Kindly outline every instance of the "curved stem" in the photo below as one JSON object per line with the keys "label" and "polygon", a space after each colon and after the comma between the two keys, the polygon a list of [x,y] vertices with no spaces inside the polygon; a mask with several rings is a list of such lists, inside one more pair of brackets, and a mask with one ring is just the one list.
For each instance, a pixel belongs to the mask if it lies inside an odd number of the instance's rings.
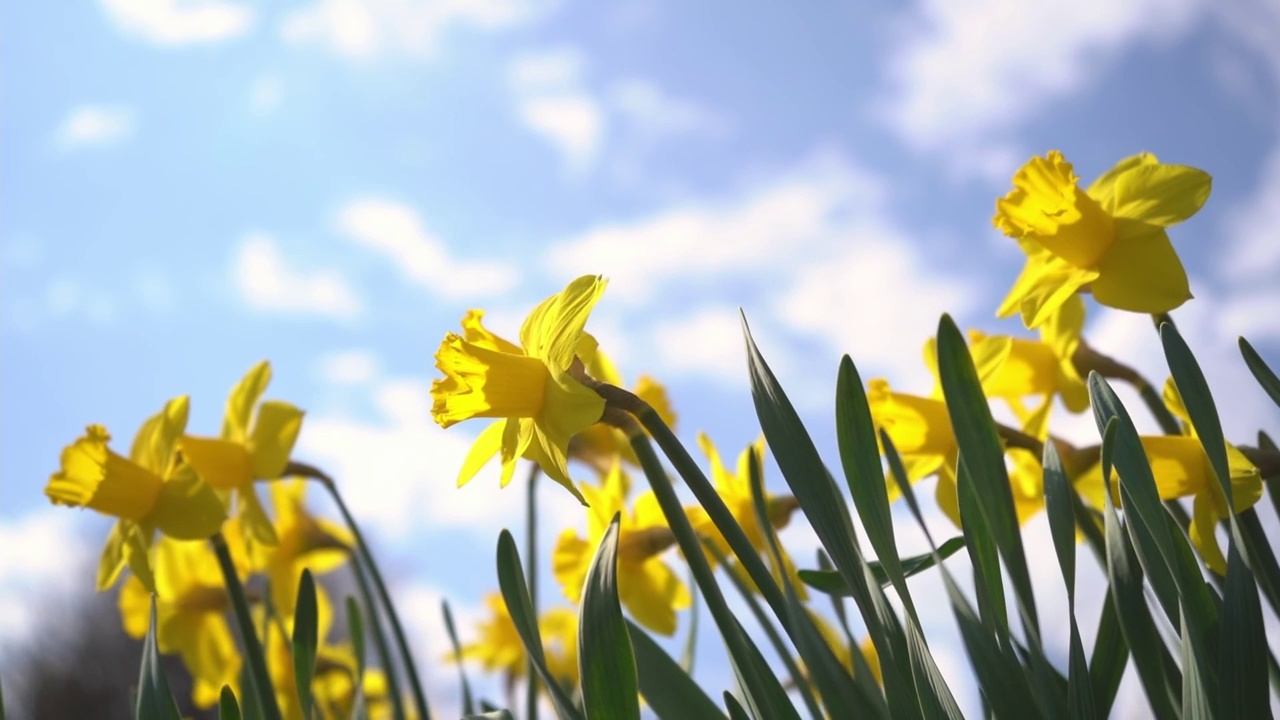
{"label": "curved stem", "polygon": [[267,667],[262,646],[255,629],[243,587],[223,535],[219,532],[210,538],[223,576],[224,582],[236,618],[241,641],[250,669],[249,676],[265,720],[282,720],[281,714]]}
{"label": "curved stem", "polygon": [[[526,581],[532,605],[535,622],[538,615],[537,576],[537,528],[536,495],[537,481],[540,471],[540,465],[532,462],[527,483],[526,514],[526,560],[527,564]],[[527,667],[526,707],[525,720],[538,720],[538,677],[532,660],[530,660]]]}
{"label": "curved stem", "polygon": [[368,546],[354,518],[347,507],[332,478],[316,467],[291,460],[282,475],[298,475],[314,479],[321,483],[333,499],[356,541],[357,549],[372,580],[394,636],[412,691],[419,720],[430,720],[430,714],[415,662],[410,651],[403,628],[383,578]]}

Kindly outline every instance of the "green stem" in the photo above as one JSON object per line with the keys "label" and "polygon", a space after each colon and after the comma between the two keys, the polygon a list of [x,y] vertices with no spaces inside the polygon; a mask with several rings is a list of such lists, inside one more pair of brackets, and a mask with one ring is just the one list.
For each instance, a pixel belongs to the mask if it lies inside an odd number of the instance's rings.
{"label": "green stem", "polygon": [[691,525],[665,471],[648,438],[629,415],[607,409],[605,415],[609,423],[625,432],[641,466],[698,586],[701,590],[709,610],[726,644],[740,683],[751,693],[751,688],[760,687],[749,659],[751,654],[735,617],[714,577],[713,572],[702,545]]}
{"label": "green stem", "polygon": [[711,543],[704,546],[714,554],[719,562],[726,567],[726,574],[743,598],[780,658],[793,681],[812,717],[817,718],[825,717],[816,699],[812,693],[812,689],[792,656],[789,648],[755,597],[753,592],[738,575],[727,567],[725,558]]}
{"label": "green stem", "polygon": [[[537,463],[532,463],[528,477],[526,511],[527,577],[526,581],[532,606],[535,623],[537,616],[537,531],[536,490],[540,467]],[[527,670],[526,705],[525,720],[538,720],[538,676],[533,662],[530,658]]]}
{"label": "green stem", "polygon": [[283,475],[299,475],[315,479],[323,485],[332,497],[356,541],[358,551],[371,578],[392,630],[414,697],[418,720],[430,720],[430,714],[415,662],[410,651],[403,628],[381,573],[358,526],[337,489],[335,481],[317,468],[291,460]]}
{"label": "green stem", "polygon": [[397,672],[383,629],[378,621],[379,615],[374,597],[360,559],[353,557],[351,565],[365,606],[365,614],[369,618],[368,627],[372,632],[375,648],[386,679],[387,691],[392,703],[393,717],[397,720],[405,720],[406,715]]}
{"label": "green stem", "polygon": [[237,622],[241,641],[250,669],[249,677],[263,713],[265,720],[283,720],[276,698],[260,640],[256,632],[244,590],[224,537],[220,532],[210,538],[220,567]]}

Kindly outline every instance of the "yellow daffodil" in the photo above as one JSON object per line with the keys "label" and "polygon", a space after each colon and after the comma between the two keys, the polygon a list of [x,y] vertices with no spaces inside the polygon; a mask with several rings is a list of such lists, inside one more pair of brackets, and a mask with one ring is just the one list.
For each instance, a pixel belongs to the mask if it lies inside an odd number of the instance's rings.
{"label": "yellow daffodil", "polygon": [[[765,447],[763,437],[750,445],[739,455],[736,472],[729,472],[709,437],[704,433],[698,433],[698,444],[708,459],[714,486],[729,510],[743,530],[753,548],[766,558],[771,559],[764,528],[758,522],[750,487],[749,464],[750,458],[753,453],[762,472]],[[685,509],[691,524],[698,534],[709,539],[721,554],[731,561],[727,570],[735,573],[754,589],[754,584],[737,563],[728,544],[707,513],[700,505]],[[785,528],[798,504],[792,496],[775,496],[766,492],[765,497],[771,523],[775,529]],[[782,571],[786,573],[801,600],[807,600],[807,590],[789,556],[784,551],[782,555],[784,567],[781,572],[769,562],[775,578],[781,586]]]}
{"label": "yellow daffodil", "polygon": [[[639,464],[625,435],[618,429],[598,422],[573,438],[570,448],[570,456],[591,465],[600,475],[606,474],[618,457],[634,466]],[[640,375],[632,392],[651,406],[668,426],[675,429],[676,417],[664,386],[648,375]],[[625,387],[622,378],[615,365],[605,353],[597,348],[592,352],[586,353],[580,352],[588,374],[595,379],[619,387]]]}
{"label": "yellow daffodil", "polygon": [[183,435],[180,445],[184,456],[208,483],[223,493],[235,493],[238,497],[238,516],[243,519],[245,530],[254,541],[274,546],[277,542],[272,524],[257,496],[253,484],[254,480],[272,480],[280,477],[285,470],[301,427],[303,412],[291,404],[280,401],[259,401],[271,378],[270,364],[264,360],[253,367],[234,388],[228,400],[220,438]]}
{"label": "yellow daffodil", "polygon": [[[1182,421],[1186,435],[1179,437],[1143,438],[1142,442],[1151,457],[1153,471],[1163,499],[1193,495],[1193,515],[1188,534],[1209,568],[1220,574],[1226,574],[1226,560],[1217,539],[1216,527],[1228,514],[1227,501],[1200,442],[1175,383],[1170,377],[1164,385],[1163,398],[1168,409]],[[1232,491],[1232,506],[1237,514],[1255,505],[1264,493],[1260,471],[1233,445],[1227,442],[1226,446]],[[1157,456],[1161,461],[1157,467]]]}
{"label": "yellow daffodil", "polygon": [[204,540],[218,531],[226,517],[222,503],[212,489],[180,457],[174,449],[187,424],[188,402],[185,396],[169,401],[161,412],[146,421],[135,438],[129,459],[109,449],[110,434],[100,425],[89,426],[85,435],[63,450],[60,471],[52,475],[45,490],[52,503],[89,508],[118,519],[109,536],[98,569],[97,586],[100,591],[112,587],[126,563],[143,586],[151,590],[156,586],[148,554],[155,531],[182,540]]}
{"label": "yellow daffodil", "polygon": [[432,383],[433,418],[444,429],[469,418],[482,417],[502,419],[482,432],[464,462],[460,480],[464,482],[497,453],[501,455],[504,480],[509,480],[517,459],[524,456],[537,462],[545,474],[585,502],[567,473],[567,455],[570,439],[599,420],[604,410],[604,400],[569,373],[577,358],[588,315],[605,288],[605,281],[597,276],[583,276],[574,281],[563,291],[546,299],[527,317],[520,331],[520,348],[510,343],[474,342],[453,333],[447,334],[436,355],[436,365],[446,376]]}
{"label": "yellow daffodil", "polygon": [[[1004,336],[989,336],[973,329],[969,334],[971,352],[976,359],[983,357],[996,357],[999,361],[985,371],[980,362],[979,369],[984,393],[987,397],[1005,399],[1022,424],[1037,423],[1047,433],[1047,423],[1036,420],[1035,416],[1046,414],[1055,397],[1061,398],[1065,407],[1072,413],[1082,412],[1089,407],[1087,387],[1073,360],[1080,343],[1084,320],[1084,302],[1078,295],[1066,299],[1060,310],[1041,326],[1039,340]],[[1024,405],[1024,399],[1031,395],[1041,400],[1037,407],[1029,408]]]}
{"label": "yellow daffodil", "polygon": [[[158,650],[163,653],[179,653],[193,680],[192,702],[200,709],[216,704],[223,684],[238,688],[241,660],[227,617],[231,607],[217,559],[209,543],[176,542],[162,537],[156,544],[155,582]],[[125,631],[132,637],[140,639],[145,636],[149,624],[151,595],[136,576],[130,576],[121,589],[118,600]],[[247,563],[242,552],[232,554],[241,566]],[[243,543],[229,542],[232,549]],[[231,541],[233,533],[226,533]]]}
{"label": "yellow daffodil", "polygon": [[995,227],[1017,240],[1028,257],[1027,265],[997,312],[1001,318],[1020,312],[1027,327],[1034,328],[1046,322],[1070,295],[1087,288],[1100,304],[1133,312],[1156,313],[1172,310],[1191,297],[1187,275],[1164,229],[1192,217],[1206,201],[1211,189],[1211,176],[1195,168],[1159,163],[1154,155],[1145,153],[1126,158],[1082,191],[1072,165],[1056,150],[1031,159],[1013,176],[1014,190],[996,202]]}
{"label": "yellow daffodil", "polygon": [[618,590],[620,601],[639,623],[662,635],[672,635],[676,629],[676,611],[691,606],[691,597],[685,585],[659,555],[675,542],[653,492],[646,492],[636,500],[634,512],[626,510],[625,503],[629,481],[617,462],[601,486],[584,485],[582,489],[588,502],[588,538],[581,538],[574,529],[566,529],[559,537],[553,551],[552,565],[553,573],[571,602],[579,602],[586,576],[599,544],[615,514],[621,512],[617,559]]}
{"label": "yellow daffodil", "polygon": [[271,483],[271,490],[276,516],[276,534],[279,541],[275,547],[256,548],[256,565],[267,571],[275,611],[285,617],[291,617],[296,601],[300,577],[304,569],[310,569],[313,574],[327,573],[345,564],[349,558],[354,539],[346,528],[324,519],[312,516],[305,507],[305,481],[296,479]]}
{"label": "yellow daffodil", "polygon": [[[525,675],[528,663],[526,651],[500,593],[490,593],[484,599],[492,617],[479,623],[479,639],[462,646],[460,656],[449,659],[478,662],[485,672],[501,673],[510,682]],[[578,678],[577,645],[577,614],[568,608],[551,608],[539,617],[539,631],[543,639],[544,653],[550,672],[567,688],[576,686]]]}
{"label": "yellow daffodil", "polygon": [[[326,720],[346,720],[352,717],[358,669],[350,648],[337,646],[323,645],[319,650],[313,685],[315,705]],[[361,685],[366,710],[369,718],[377,720],[391,717],[391,702],[386,677],[383,671],[377,668],[366,668]]]}

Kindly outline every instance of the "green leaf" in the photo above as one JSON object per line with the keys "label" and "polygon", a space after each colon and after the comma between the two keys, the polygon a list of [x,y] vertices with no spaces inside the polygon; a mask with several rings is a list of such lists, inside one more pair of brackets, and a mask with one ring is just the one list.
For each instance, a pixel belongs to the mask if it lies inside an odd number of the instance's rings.
{"label": "green leaf", "polygon": [[390,646],[380,619],[380,613],[361,556],[351,558],[351,565],[364,606],[364,613],[360,614],[362,620],[368,619],[364,629],[364,635],[372,637],[375,651],[387,684],[387,695],[390,701],[393,719],[403,720],[407,717],[400,691],[399,677],[391,652]]}
{"label": "green leaf", "polygon": [[161,666],[156,637],[157,623],[156,598],[151,595],[150,620],[143,647],[141,668],[137,691],[135,716],[136,720],[181,720],[181,715],[168,685],[166,677]]}
{"label": "green leaf", "polygon": [[[1182,643],[1183,690],[1182,699],[1182,712],[1184,718],[1198,720],[1215,718],[1214,708],[1201,679],[1206,675],[1199,667],[1204,659],[1194,648],[1194,644],[1188,640]],[[1182,617],[1181,633],[1184,638],[1188,638],[1192,635],[1187,626],[1185,613]]]}
{"label": "green leaf", "polygon": [[[1176,677],[1169,677],[1168,669],[1173,664],[1159,636],[1143,594],[1143,572],[1138,562],[1129,536],[1119,521],[1109,493],[1105,493],[1104,517],[1108,556],[1107,568],[1111,598],[1117,611],[1117,618],[1130,648],[1139,677],[1154,717],[1169,718],[1181,718],[1181,687]],[[1104,478],[1109,480],[1110,468],[1104,466]]]}
{"label": "green leaf", "polygon": [[[910,667],[906,660],[908,651],[899,620],[872,576],[858,547],[848,507],[788,398],[756,346],[744,316],[742,320],[753,400],[762,431],[786,482],[820,541],[851,588],[882,661],[882,670],[890,712],[896,718],[920,718],[917,691],[901,673]],[[787,615],[784,598],[782,611],[775,610],[780,616]],[[793,631],[792,640],[799,642]]]}
{"label": "green leaf", "polygon": [[[849,597],[853,593],[840,573],[832,570],[798,570],[799,578],[811,587],[827,594],[839,597]],[[900,565],[904,578],[910,578],[933,567],[935,563],[935,556],[932,552],[900,559]],[[959,535],[946,541],[939,547],[937,556],[945,560],[965,546],[964,538]],[[887,587],[891,581],[880,562],[871,559],[867,564],[881,587]]]}
{"label": "green leaf", "polygon": [[318,624],[316,591],[313,577],[309,568],[303,568],[295,607],[294,624],[292,638],[292,653],[296,685],[303,717],[310,717],[313,703],[312,684],[316,666],[318,647]]}
{"label": "green leaf", "polygon": [[627,627],[634,653],[638,675],[639,691],[655,714],[664,720],[705,720],[725,716],[702,689],[646,632],[628,620]]}
{"label": "green leaf", "polygon": [[1095,706],[1089,674],[1075,612],[1075,573],[1076,527],[1072,497],[1075,493],[1058,453],[1054,442],[1046,442],[1042,463],[1043,470],[1045,503],[1052,538],[1068,597],[1068,612],[1070,625],[1068,687],[1068,710],[1070,716],[1081,720],[1094,717]]}
{"label": "green leaf", "polygon": [[233,610],[239,632],[240,644],[247,660],[246,664],[249,669],[250,686],[265,720],[281,720],[281,714],[267,667],[261,643],[256,631],[242,583],[224,537],[219,532],[210,538]]}
{"label": "green leaf", "polygon": [[[1004,452],[971,355],[962,334],[949,315],[944,315],[939,323],[937,347],[939,377],[960,454],[959,461],[973,485],[972,492],[978,501],[977,506],[991,532],[1010,577],[1024,626],[1028,633],[1033,653],[1039,654],[1039,625],[1023,545],[1004,458]],[[961,516],[967,526],[970,521],[963,513],[963,490]]]}
{"label": "green leaf", "polygon": [[1267,654],[1266,632],[1256,585],[1244,562],[1238,547],[1233,543],[1228,550],[1228,566],[1223,598],[1220,658],[1222,717],[1247,719],[1272,717],[1268,693]]}
{"label": "green leaf", "polygon": [[1238,343],[1246,364],[1256,379],[1273,402],[1280,406],[1280,378],[1268,366],[1248,341],[1240,336]]}
{"label": "green leaf", "polygon": [[752,720],[746,712],[736,698],[726,690],[724,694],[725,703],[731,720]]}
{"label": "green leaf", "polygon": [[500,590],[514,625],[538,674],[546,684],[558,716],[563,720],[581,720],[581,716],[568,696],[548,669],[538,626],[525,580],[523,568],[515,542],[509,531],[504,529],[499,536],[497,556],[497,567]]}
{"label": "green leaf", "polygon": [[446,629],[456,660],[459,671],[463,713],[469,715],[475,713],[475,708],[472,694],[462,659],[462,651],[448,601],[444,600],[441,605]]}
{"label": "green leaf", "polygon": [[1207,383],[1197,361],[1174,325],[1166,323],[1160,327],[1160,336],[1172,377],[1195,430],[1198,435],[1230,506],[1233,495],[1225,439],[1218,414]]}
{"label": "green leaf", "polygon": [[239,705],[235,695],[230,686],[224,684],[220,692],[219,707],[219,720],[241,720],[242,717]]}
{"label": "green leaf", "polygon": [[636,663],[618,599],[617,560],[620,514],[616,512],[598,547],[585,580],[579,615],[579,662],[583,703],[587,720],[607,719],[639,720],[640,714]]}
{"label": "green leaf", "polygon": [[[1109,591],[1103,602],[1102,611],[1095,637],[1095,643],[1089,662],[1089,679],[1095,704],[1094,718],[1109,718],[1122,679],[1128,664],[1129,651],[1112,596]],[[1105,567],[1106,557],[1103,561]]]}
{"label": "green leaf", "polygon": [[363,678],[366,667],[366,642],[364,621],[359,604],[355,597],[348,595],[345,600],[346,613],[348,632],[351,636],[353,656],[356,662],[358,675]]}

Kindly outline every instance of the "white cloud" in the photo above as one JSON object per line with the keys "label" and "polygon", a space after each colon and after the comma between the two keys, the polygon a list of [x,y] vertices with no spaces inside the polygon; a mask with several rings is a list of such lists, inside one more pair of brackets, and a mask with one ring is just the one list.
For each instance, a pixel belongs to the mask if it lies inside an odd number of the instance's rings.
{"label": "white cloud", "polygon": [[[923,0],[901,23],[902,41],[891,51],[887,61],[887,90],[879,105],[885,124],[909,145],[920,151],[942,150],[978,158],[988,152],[1010,153],[1007,134],[1055,100],[1087,87],[1117,56],[1138,42],[1168,40],[1188,30],[1196,16],[1200,0],[1135,0],[1127,3],[1108,0],[1049,0],[1042,2],[1019,2],[1015,0]],[[954,165],[964,158],[951,158]]]}
{"label": "white cloud", "polygon": [[1228,212],[1224,230],[1226,235],[1225,252],[1215,268],[1219,277],[1234,284],[1266,282],[1275,285],[1274,279],[1280,275],[1280,246],[1273,228],[1280,227],[1280,145],[1276,145],[1266,159],[1258,183],[1250,196]]}
{"label": "white cloud", "polygon": [[[299,441],[300,455],[335,476],[353,513],[368,527],[375,527],[394,538],[402,539],[414,529],[440,532],[467,528],[487,538],[500,527],[519,525],[525,496],[516,483],[504,490],[500,486],[496,459],[463,488],[457,488],[456,477],[473,439],[484,426],[484,420],[445,431],[435,424],[430,415],[432,400],[428,383],[414,379],[378,379],[369,392],[378,418],[372,421],[348,415],[313,413],[308,416]],[[546,496],[540,507],[546,514],[546,528],[561,528],[575,523],[582,514],[580,505],[565,491]],[[525,475],[518,469],[517,482]]]}
{"label": "white cloud", "polygon": [[585,62],[581,53],[572,49],[563,48],[521,57],[515,60],[508,69],[509,80],[516,98],[517,112],[523,124],[557,148],[564,158],[566,168],[572,173],[581,174],[589,170],[596,160],[606,129],[606,117],[599,101],[586,89],[584,73]]}
{"label": "white cloud", "polygon": [[453,30],[463,28],[490,32],[512,27],[535,17],[540,9],[540,3],[528,3],[517,0],[319,0],[310,6],[291,11],[284,17],[280,32],[286,42],[298,44],[314,44],[341,56],[354,59],[370,59],[382,56],[428,57],[436,53],[443,38]]}
{"label": "white cloud", "polygon": [[109,146],[123,142],[133,135],[136,125],[135,113],[132,109],[120,106],[92,105],[83,105],[73,109],[63,121],[57,130],[55,136],[58,147],[64,151],[68,151],[95,146]]}
{"label": "white cloud", "polygon": [[367,385],[377,377],[379,366],[378,358],[371,350],[358,348],[332,353],[324,356],[317,362],[316,373],[322,382],[337,385]]}
{"label": "white cloud", "polygon": [[100,0],[104,10],[119,30],[157,45],[171,46],[221,42],[243,35],[251,28],[255,17],[253,9],[246,5],[218,0]]}
{"label": "white cloud", "polygon": [[0,642],[3,647],[17,647],[28,638],[30,631],[39,626],[43,611],[40,600],[45,596],[62,596],[74,591],[91,592],[91,582],[79,574],[89,563],[92,551],[78,533],[75,514],[64,508],[50,508],[0,523],[0,547],[22,549],[18,552],[0,553]]}
{"label": "white cloud", "polygon": [[384,199],[366,198],[350,202],[338,213],[337,230],[361,245],[386,255],[400,270],[406,279],[447,298],[472,298],[502,294],[516,285],[520,276],[515,267],[500,262],[459,260],[450,256],[448,247],[427,228],[416,211],[407,205]]}
{"label": "white cloud", "polygon": [[610,107],[622,118],[630,123],[642,134],[653,137],[688,134],[718,135],[727,129],[727,123],[719,116],[698,103],[670,95],[651,81],[643,79],[631,79],[614,84],[610,91],[609,98]]}
{"label": "white cloud", "polygon": [[[688,202],[636,221],[609,223],[552,245],[545,258],[547,270],[570,276],[594,271],[609,277],[611,305],[633,315],[623,320],[633,333],[648,325],[650,342],[670,372],[690,372],[738,383],[742,374],[724,370],[742,366],[742,338],[736,312],[723,305],[726,292],[742,298],[754,331],[779,338],[775,343],[756,338],[780,376],[805,353],[805,367],[832,367],[841,353],[850,352],[863,371],[894,372],[896,380],[919,378],[925,371],[920,359],[920,345],[934,333],[941,312],[965,313],[979,292],[970,280],[946,271],[925,253],[920,244],[888,216],[883,182],[834,152],[816,155],[779,179],[716,202]],[[830,383],[811,374],[797,378],[796,395],[818,397],[803,383]],[[657,306],[669,320],[656,322],[648,311]],[[671,308],[661,308],[667,298],[677,298]]]}
{"label": "white cloud", "polygon": [[300,271],[288,266],[275,240],[269,234],[254,231],[245,235],[236,252],[232,273],[236,284],[245,302],[255,310],[294,314],[309,314],[350,321],[361,313],[361,304],[344,276],[336,270]]}

